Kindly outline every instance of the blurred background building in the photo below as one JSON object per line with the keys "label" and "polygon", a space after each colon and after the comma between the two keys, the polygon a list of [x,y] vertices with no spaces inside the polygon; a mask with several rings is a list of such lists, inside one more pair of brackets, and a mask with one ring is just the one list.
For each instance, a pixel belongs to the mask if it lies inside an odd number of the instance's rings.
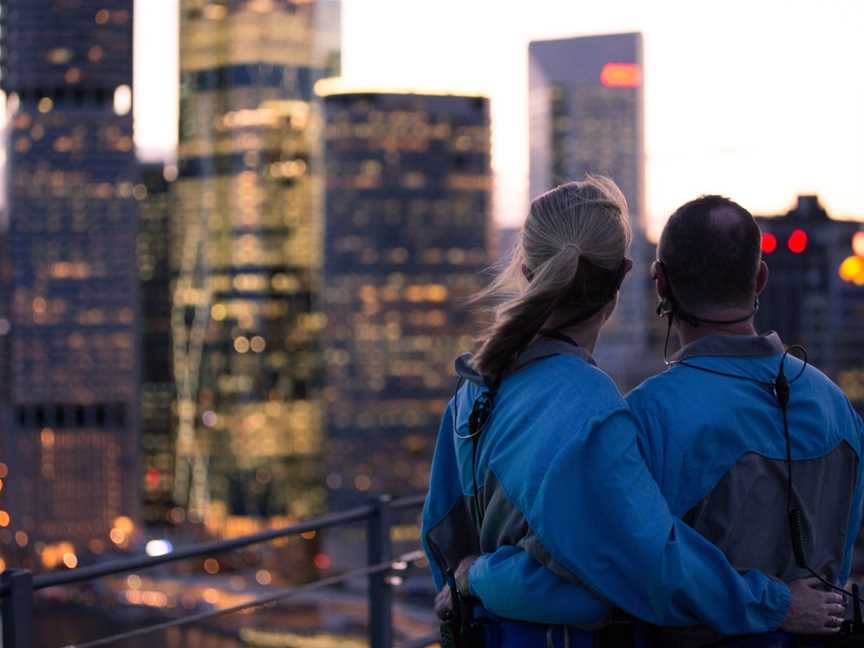
{"label": "blurred background building", "polygon": [[8,234],[5,263],[8,274],[8,323],[2,324],[8,350],[2,394],[8,415],[0,432],[5,482],[0,513],[1,541],[24,549],[59,540],[71,542],[66,564],[77,562],[75,552],[87,547],[100,551],[118,517],[137,518],[140,492],[138,473],[139,432],[138,289],[136,258],[136,202],[145,192],[137,180],[132,134],[132,0],[62,3],[47,0],[3,1],[2,7],[2,87],[8,98],[7,178]]}
{"label": "blurred background building", "polygon": [[176,388],[173,378],[171,332],[171,268],[170,264],[172,203],[170,187],[177,174],[176,166],[159,163],[148,163],[139,165],[139,181],[146,195],[138,204],[137,260],[140,286],[141,360],[141,470],[143,494],[142,521],[148,524],[167,524],[171,519],[173,503],[173,484],[175,464],[175,404]]}
{"label": "blurred background building", "polygon": [[806,348],[809,361],[827,374],[839,384],[860,410],[864,410],[864,274],[864,234],[858,221],[831,219],[815,195],[803,195],[798,197],[796,206],[784,215],[757,218],[763,233],[762,242],[763,257],[770,270],[769,281],[760,301],[757,323],[758,330],[777,330],[786,344],[801,344]]}
{"label": "blurred background building", "polygon": [[335,510],[367,498],[370,491],[405,494],[425,489],[438,423],[456,383],[453,362],[459,353],[471,349],[479,326],[464,301],[483,286],[490,247],[491,215],[490,127],[488,102],[484,97],[371,91],[324,91],[326,119],[325,147],[326,169],[325,298],[327,320],[326,355],[327,484]]}
{"label": "blurred background building", "polygon": [[316,80],[339,71],[339,4],[330,0],[254,0],[223,2],[182,0],[180,4],[180,118],[178,160],[179,176],[173,188],[176,212],[172,232],[172,265],[176,276],[172,321],[178,424],[174,496],[194,520],[204,520],[210,532],[234,535],[282,517],[306,517],[322,510],[325,501],[320,467],[323,439],[321,334],[325,323],[320,304],[322,254],[320,190],[319,119],[312,88]]}
{"label": "blurred background building", "polygon": [[652,316],[653,292],[647,268],[654,254],[645,236],[643,92],[642,39],[639,32],[532,42],[529,47],[529,132],[530,162],[529,191],[532,198],[564,182],[580,179],[590,173],[607,175],[617,183],[627,199],[633,233],[631,253],[635,265],[622,286],[621,298],[614,315],[601,334],[595,355],[601,367],[612,375],[622,389],[630,388],[662,367],[662,359],[652,346],[654,320]]}

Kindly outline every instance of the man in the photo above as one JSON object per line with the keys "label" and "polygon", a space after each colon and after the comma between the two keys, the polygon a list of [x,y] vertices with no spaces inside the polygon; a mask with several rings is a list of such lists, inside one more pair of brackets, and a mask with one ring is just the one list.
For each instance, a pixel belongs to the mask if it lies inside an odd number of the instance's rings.
{"label": "man", "polygon": [[[735,202],[718,196],[707,196],[685,204],[673,214],[663,232],[653,270],[662,311],[681,343],[681,350],[671,359],[668,370],[642,384],[628,396],[628,403],[641,428],[640,446],[647,464],[673,512],[717,545],[738,570],[759,570],[788,582],[812,574],[842,585],[849,575],[853,544],[862,521],[864,425],[840,390],[815,368],[787,353],[777,334],[757,335],[753,322],[760,294],[768,281],[768,270],[760,255],[760,232],[751,214]],[[568,585],[520,551],[507,554],[501,550],[459,570],[473,592],[491,612],[521,620],[547,621],[536,616],[538,599],[548,606],[550,620],[566,614]],[[664,631],[661,645],[702,645],[718,638],[708,630]],[[826,625],[836,627],[842,620],[835,615]],[[787,434],[792,462],[787,465]]]}

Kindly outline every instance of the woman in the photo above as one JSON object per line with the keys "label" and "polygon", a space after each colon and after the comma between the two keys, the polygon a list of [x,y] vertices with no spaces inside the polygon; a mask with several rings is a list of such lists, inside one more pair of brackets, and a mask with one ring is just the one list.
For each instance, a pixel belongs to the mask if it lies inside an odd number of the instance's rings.
{"label": "woman", "polygon": [[[533,201],[514,260],[485,294],[492,297],[507,294],[475,357],[463,356],[456,361],[460,384],[441,422],[424,514],[422,537],[438,587],[455,584],[453,575],[465,557],[488,552],[502,560],[522,549],[563,579],[561,595],[537,600],[535,610],[520,609],[518,616],[561,625],[538,625],[501,621],[477,611],[488,646],[607,645],[622,646],[640,641],[633,625],[611,624],[615,607],[656,625],[707,624],[726,634],[758,633],[784,626],[794,630],[823,628],[828,615],[822,608],[840,597],[801,587],[791,597],[789,587],[758,572],[736,573],[719,550],[671,515],[637,450],[635,425],[613,381],[596,367],[591,355],[600,330],[614,311],[621,282],[632,265],[626,256],[631,237],[625,199],[611,179],[591,177],[557,187]],[[507,609],[507,592],[483,592],[487,604],[499,611]],[[464,598],[467,579],[460,578]]]}

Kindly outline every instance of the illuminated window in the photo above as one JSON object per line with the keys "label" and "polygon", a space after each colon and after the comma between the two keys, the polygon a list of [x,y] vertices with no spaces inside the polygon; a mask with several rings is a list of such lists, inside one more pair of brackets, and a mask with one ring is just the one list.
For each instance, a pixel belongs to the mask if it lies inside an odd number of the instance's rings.
{"label": "illuminated window", "polygon": [[132,91],[130,86],[124,84],[117,87],[114,93],[114,112],[118,115],[125,115],[129,113],[132,107]]}

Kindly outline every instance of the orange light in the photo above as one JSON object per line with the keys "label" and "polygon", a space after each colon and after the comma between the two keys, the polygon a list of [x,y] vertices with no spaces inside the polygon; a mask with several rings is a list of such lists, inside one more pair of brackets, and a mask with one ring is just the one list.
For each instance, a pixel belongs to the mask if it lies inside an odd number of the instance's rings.
{"label": "orange light", "polygon": [[808,242],[808,237],[805,231],[800,229],[795,229],[791,234],[787,242],[788,249],[794,254],[798,254],[802,253],[806,250]]}
{"label": "orange light", "polygon": [[217,560],[213,558],[208,558],[203,562],[203,567],[206,572],[211,575],[217,574],[220,570],[220,566]]}
{"label": "orange light", "polygon": [[774,252],[777,247],[777,240],[775,235],[769,232],[762,233],[761,246],[762,251],[766,254],[770,254]]}
{"label": "orange light", "polygon": [[641,69],[639,65],[634,63],[623,63],[611,62],[604,65],[600,74],[600,80],[603,86],[608,87],[637,87],[641,85]]}
{"label": "orange light", "polygon": [[8,512],[0,510],[0,527],[7,527],[10,523],[11,520]]}
{"label": "orange light", "polygon": [[864,258],[857,256],[848,256],[841,264],[838,271],[839,277],[846,282],[860,284],[864,284]]}
{"label": "orange light", "polygon": [[853,236],[852,241],[852,249],[855,254],[860,257],[864,257],[864,230],[856,232]]}

